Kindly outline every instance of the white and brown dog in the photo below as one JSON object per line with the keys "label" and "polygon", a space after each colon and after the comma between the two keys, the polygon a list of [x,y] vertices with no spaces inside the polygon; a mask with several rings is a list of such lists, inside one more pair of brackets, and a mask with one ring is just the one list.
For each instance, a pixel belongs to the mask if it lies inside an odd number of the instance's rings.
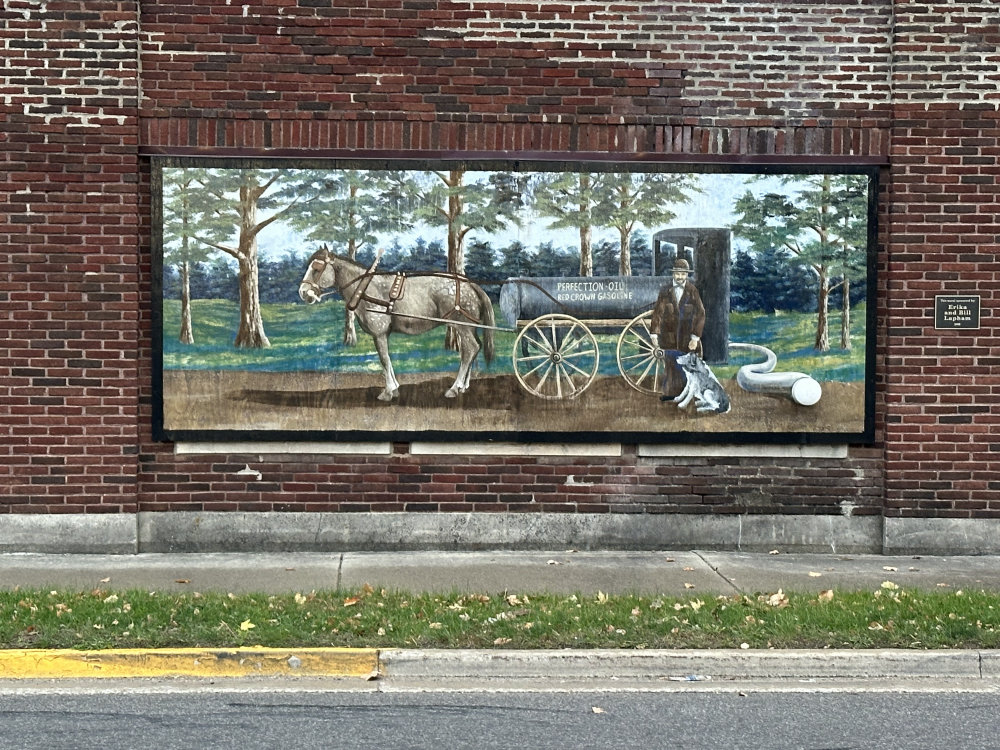
{"label": "white and brown dog", "polygon": [[673,399],[680,409],[686,408],[693,400],[697,413],[727,413],[731,406],[729,398],[722,385],[708,366],[696,353],[690,352],[677,357],[676,361],[686,376],[686,384],[681,393]]}

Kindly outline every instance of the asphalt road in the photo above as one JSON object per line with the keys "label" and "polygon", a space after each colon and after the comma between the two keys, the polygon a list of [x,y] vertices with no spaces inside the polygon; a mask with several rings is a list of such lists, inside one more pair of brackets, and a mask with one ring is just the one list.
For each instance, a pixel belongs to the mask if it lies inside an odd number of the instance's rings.
{"label": "asphalt road", "polygon": [[294,748],[301,750],[344,748],[478,748],[683,748],[687,750],[726,748],[823,749],[1000,748],[1000,692],[996,686],[968,692],[950,687],[941,691],[925,684],[888,690],[857,685],[831,691],[813,691],[801,684],[768,689],[673,690],[608,692],[586,690],[506,692],[448,690],[386,693],[375,690],[319,690],[274,686],[186,686],[177,691],[168,683],[140,689],[90,688],[64,684],[46,690],[0,687],[0,749],[62,748],[111,750],[115,748]]}

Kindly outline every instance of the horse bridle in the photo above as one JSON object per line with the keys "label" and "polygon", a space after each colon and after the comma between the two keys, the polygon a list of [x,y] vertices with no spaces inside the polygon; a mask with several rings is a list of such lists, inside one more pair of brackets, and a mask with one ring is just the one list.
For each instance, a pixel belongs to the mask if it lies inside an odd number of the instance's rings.
{"label": "horse bridle", "polygon": [[[300,285],[306,287],[313,292],[318,300],[322,300],[325,296],[329,296],[335,293],[335,287],[322,287],[318,284],[310,280],[303,279]],[[312,270],[317,271],[317,276],[321,277],[326,268],[330,263],[328,258],[323,259],[318,258],[311,260],[309,265]]]}

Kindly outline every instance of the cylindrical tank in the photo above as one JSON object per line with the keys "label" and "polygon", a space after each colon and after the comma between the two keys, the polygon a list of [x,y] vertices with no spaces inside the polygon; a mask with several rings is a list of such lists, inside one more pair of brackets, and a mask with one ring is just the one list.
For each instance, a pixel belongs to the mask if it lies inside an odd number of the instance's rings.
{"label": "cylindrical tank", "polygon": [[619,324],[624,325],[636,316],[653,308],[662,285],[669,282],[661,278],[629,276],[608,277],[538,277],[509,279],[501,286],[500,307],[508,326],[515,327],[518,321],[524,322],[546,314],[558,313],[572,316],[584,321],[624,321]]}

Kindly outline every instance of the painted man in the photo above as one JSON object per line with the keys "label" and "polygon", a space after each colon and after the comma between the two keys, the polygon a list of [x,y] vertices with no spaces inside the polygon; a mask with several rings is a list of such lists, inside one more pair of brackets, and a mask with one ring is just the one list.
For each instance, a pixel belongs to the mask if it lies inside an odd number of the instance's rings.
{"label": "painted man", "polygon": [[652,313],[651,336],[653,345],[665,350],[666,354],[661,400],[669,400],[681,393],[685,384],[685,376],[675,361],[679,355],[689,352],[695,352],[702,356],[701,337],[705,323],[705,309],[698,290],[690,280],[692,272],[686,259],[677,259],[671,271],[672,283],[662,286]]}

